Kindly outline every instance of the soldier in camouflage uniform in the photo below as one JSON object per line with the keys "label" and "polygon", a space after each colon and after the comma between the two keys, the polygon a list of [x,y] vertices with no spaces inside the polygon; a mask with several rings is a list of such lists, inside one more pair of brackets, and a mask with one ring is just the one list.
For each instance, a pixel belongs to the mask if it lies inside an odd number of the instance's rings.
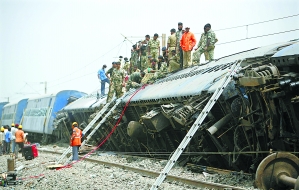
{"label": "soldier in camouflage uniform", "polygon": [[164,77],[167,73],[168,68],[166,63],[164,61],[163,56],[159,56],[158,59],[159,60],[157,64],[156,63],[157,67],[156,66],[157,73],[156,71],[154,76],[157,78],[161,78]]}
{"label": "soldier in camouflage uniform", "polygon": [[176,32],[176,53],[179,60],[180,67],[183,68],[183,52],[180,46],[180,41],[183,34],[183,23],[179,22],[178,25],[178,30]]}
{"label": "soldier in camouflage uniform", "polygon": [[126,88],[127,92],[130,88],[137,88],[141,86],[140,84],[142,80],[142,79],[145,75],[146,74],[142,71],[140,72],[135,72],[130,75],[128,82],[126,86]]}
{"label": "soldier in camouflage uniform", "polygon": [[113,69],[110,86],[107,99],[107,103],[111,101],[113,97],[114,93],[115,93],[117,98],[119,98],[123,95],[122,88],[125,87],[125,74],[124,70],[120,68],[120,63],[118,60],[116,63],[116,67],[117,68]]}
{"label": "soldier in camouflage uniform", "polygon": [[168,54],[166,47],[162,47],[162,55],[164,59],[164,60],[167,64],[167,66],[169,66],[168,63],[168,56],[169,52]]}
{"label": "soldier in camouflage uniform", "polygon": [[160,41],[156,38],[158,38],[158,34],[156,33],[155,32],[153,39],[148,42],[148,54],[152,56],[154,59],[158,59],[158,57],[160,54]]}
{"label": "soldier in camouflage uniform", "polygon": [[172,50],[172,56],[169,60],[169,70],[168,68],[169,72],[171,72],[176,71],[180,69],[180,66],[178,56],[176,54],[176,50]]}
{"label": "soldier in camouflage uniform", "polygon": [[129,62],[127,57],[125,57],[124,60],[125,62],[123,68],[127,73],[128,74],[130,74],[131,67],[130,66],[130,62]]}
{"label": "soldier in camouflage uniform", "polygon": [[195,52],[193,54],[193,64],[200,64],[200,58],[202,54],[203,53],[204,53],[206,62],[207,60],[212,61],[214,58],[214,52],[215,44],[218,40],[215,35],[214,31],[211,30],[211,26],[210,24],[206,24],[204,27],[204,33],[201,34],[201,37],[196,49],[195,48]]}
{"label": "soldier in camouflage uniform", "polygon": [[116,62],[112,62],[112,67],[107,71],[106,72],[107,79],[108,77],[110,81],[112,76],[113,71],[116,67]]}
{"label": "soldier in camouflage uniform", "polygon": [[176,49],[176,44],[177,40],[176,35],[176,31],[174,28],[170,30],[171,34],[168,38],[167,45],[168,59],[170,59],[172,55],[171,52],[171,51]]}
{"label": "soldier in camouflage uniform", "polygon": [[151,36],[147,35],[145,36],[145,40],[141,42],[140,51],[139,50],[140,62],[140,70],[143,70],[147,68],[148,66],[148,43],[150,39],[150,37]]}
{"label": "soldier in camouflage uniform", "polygon": [[134,48],[131,50],[131,57],[130,61],[132,66],[138,66],[138,53],[137,46],[135,45],[131,46]]}

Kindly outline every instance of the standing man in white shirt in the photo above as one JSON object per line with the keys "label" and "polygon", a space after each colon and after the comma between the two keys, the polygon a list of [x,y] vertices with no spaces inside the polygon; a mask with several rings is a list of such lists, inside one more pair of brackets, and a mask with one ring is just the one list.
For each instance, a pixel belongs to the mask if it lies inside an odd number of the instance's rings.
{"label": "standing man in white shirt", "polygon": [[11,153],[14,153],[16,144],[15,141],[16,137],[15,136],[16,131],[19,129],[17,129],[19,125],[20,124],[16,124],[12,123],[11,126]]}

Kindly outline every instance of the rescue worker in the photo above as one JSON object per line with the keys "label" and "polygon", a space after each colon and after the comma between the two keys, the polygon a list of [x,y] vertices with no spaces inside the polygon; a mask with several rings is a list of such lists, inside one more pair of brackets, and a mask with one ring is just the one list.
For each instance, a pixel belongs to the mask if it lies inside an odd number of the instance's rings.
{"label": "rescue worker", "polygon": [[3,154],[3,150],[4,138],[4,128],[2,125],[0,133],[0,156],[4,155]]}
{"label": "rescue worker", "polygon": [[133,70],[133,74],[135,72],[140,72],[140,68],[139,70],[137,66],[134,66]]}
{"label": "rescue worker", "polygon": [[157,72],[155,72],[155,78],[160,78],[164,77],[167,73],[168,67],[167,69],[167,65],[164,61],[163,56],[160,55],[158,58],[157,68]]}
{"label": "rescue worker", "polygon": [[167,45],[168,60],[169,59],[170,59],[172,55],[171,52],[171,51],[176,49],[176,33],[175,35],[176,30],[174,28],[170,30],[171,34],[168,38]]}
{"label": "rescue worker", "polygon": [[181,38],[180,45],[183,51],[183,68],[186,68],[191,65],[191,52],[196,44],[196,40],[194,34],[189,31],[190,29],[190,27],[185,27],[185,31]]}
{"label": "rescue worker", "polygon": [[101,68],[98,72],[98,78],[101,82],[101,95],[102,97],[105,96],[105,83],[111,84],[110,83],[110,82],[105,73],[105,69],[108,67],[104,64],[102,68],[102,70]]}
{"label": "rescue worker", "polygon": [[141,65],[140,63],[140,69],[142,70],[146,69],[148,65],[147,60],[147,51],[148,47],[147,44],[141,44],[140,50],[139,53]]}
{"label": "rescue worker", "polygon": [[130,61],[133,66],[138,66],[138,58],[139,54],[138,49],[136,44],[132,46],[133,48],[131,51],[131,57]]}
{"label": "rescue worker", "polygon": [[177,55],[176,54],[176,50],[172,50],[172,56],[169,60],[169,70],[168,68],[169,72],[171,72],[176,71],[180,69],[179,59]]}
{"label": "rescue worker", "polygon": [[141,81],[145,74],[142,70],[141,72],[135,72],[130,75],[128,82],[126,86],[127,91],[131,88],[137,88],[141,86],[140,83],[141,85]]}
{"label": "rescue worker", "polygon": [[24,151],[23,151],[25,139],[24,131],[22,129],[22,125],[19,125],[18,127],[18,131],[16,131],[15,136],[16,136],[16,140],[15,140],[16,142],[15,157],[18,158],[18,154],[20,150],[22,152],[22,156],[24,156]]}
{"label": "rescue worker", "polygon": [[216,37],[215,33],[211,30],[211,26],[209,23],[204,26],[204,33],[201,34],[201,37],[199,42],[197,46],[197,48],[195,48],[195,52],[193,54],[193,64],[200,64],[200,58],[203,52],[204,54],[206,62],[207,61],[212,61],[214,58],[214,54],[215,44],[218,40]]}
{"label": "rescue worker", "polygon": [[169,58],[168,54],[167,49],[166,47],[162,47],[162,55],[164,60],[167,64],[168,67],[168,56]]}
{"label": "rescue worker", "polygon": [[182,37],[183,33],[182,27],[183,29],[183,24],[182,22],[178,22],[178,30],[176,32],[176,54],[179,60],[180,67],[183,68],[183,53],[182,49],[180,45],[180,41]]}
{"label": "rescue worker", "polygon": [[125,57],[124,60],[125,61],[124,66],[123,68],[126,73],[128,74],[132,73],[129,71],[132,69],[129,61],[127,57]]}
{"label": "rescue worker", "polygon": [[154,59],[158,59],[158,57],[160,54],[160,41],[156,38],[158,38],[158,34],[156,33],[155,32],[153,39],[148,42],[148,54],[152,56]]}
{"label": "rescue worker", "polygon": [[123,59],[122,61],[123,57],[124,56],[119,56],[119,61],[121,64],[121,68],[123,68],[124,64],[123,63]]}
{"label": "rescue worker", "polygon": [[11,126],[11,153],[14,153],[15,151],[16,144],[15,139],[16,139],[15,134],[18,129],[16,128],[20,125],[12,123]]}
{"label": "rescue worker", "polygon": [[8,130],[5,135],[5,143],[6,149],[5,150],[6,154],[9,154],[10,152],[10,146],[11,142],[10,144],[11,140],[10,141],[11,137],[11,129],[7,126],[6,126]]}
{"label": "rescue worker", "polygon": [[79,148],[81,145],[82,131],[78,128],[78,124],[77,122],[73,122],[72,125],[72,131],[73,129],[72,135],[70,141],[70,146],[72,146],[72,152],[73,156],[72,160],[75,161],[79,160],[78,159],[78,156]]}
{"label": "rescue worker", "polygon": [[111,101],[113,97],[114,93],[115,93],[117,98],[119,98],[123,95],[122,88],[123,87],[125,87],[125,74],[124,70],[120,68],[120,62],[116,62],[116,67],[113,71],[111,79],[111,82],[109,90],[107,99],[107,103]]}
{"label": "rescue worker", "polygon": [[106,72],[106,76],[109,80],[110,82],[111,78],[113,71],[116,67],[116,62],[112,62],[112,67]]}
{"label": "rescue worker", "polygon": [[6,137],[6,133],[8,132],[8,128],[7,125],[4,125],[4,134],[3,147],[3,152],[4,156],[7,152],[5,151],[7,151],[7,147],[6,140],[5,141]]}

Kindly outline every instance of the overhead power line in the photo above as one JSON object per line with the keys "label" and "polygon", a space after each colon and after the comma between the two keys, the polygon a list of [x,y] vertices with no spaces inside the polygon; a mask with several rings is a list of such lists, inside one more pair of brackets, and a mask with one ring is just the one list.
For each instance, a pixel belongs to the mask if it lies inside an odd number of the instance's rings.
{"label": "overhead power line", "polygon": [[94,74],[96,73],[94,71],[77,77],[75,78],[73,78],[69,80],[62,82],[48,87],[50,88],[61,85],[62,84],[75,80],[89,75]]}
{"label": "overhead power line", "polygon": [[299,16],[299,14],[294,14],[296,15],[292,15],[278,18],[264,21],[254,23],[243,25],[232,27],[220,29],[213,30],[216,31],[227,30],[241,27],[245,27],[247,26],[260,24],[268,22],[270,22],[283,19],[289,18],[297,16]]}
{"label": "overhead power line", "polygon": [[48,81],[50,82],[53,82],[67,77],[77,72],[82,70],[84,68],[96,61],[102,57],[109,53],[120,45],[123,44],[123,41],[120,43],[119,44],[108,51],[100,56],[89,63],[78,69],[71,73],[60,78],[56,79],[52,81]]}
{"label": "overhead power line", "polygon": [[279,32],[268,34],[257,36],[246,38],[236,40],[220,43],[216,45],[220,45],[232,43],[236,42],[241,41],[252,39],[257,38],[268,36],[275,35],[283,33],[291,32],[296,31],[298,31],[299,29],[295,29],[291,30]]}

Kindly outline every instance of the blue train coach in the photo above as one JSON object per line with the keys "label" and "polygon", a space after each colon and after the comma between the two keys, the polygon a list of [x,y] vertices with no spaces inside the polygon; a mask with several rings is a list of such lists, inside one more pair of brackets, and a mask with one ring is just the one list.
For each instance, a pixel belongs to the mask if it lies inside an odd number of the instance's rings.
{"label": "blue train coach", "polygon": [[28,103],[23,116],[21,124],[23,125],[23,130],[30,133],[34,140],[43,140],[47,143],[49,135],[52,135],[55,128],[53,126],[53,122],[56,117],[56,113],[64,107],[72,102],[77,99],[87,94],[73,90],[65,90],[54,94],[46,95],[28,99]]}

